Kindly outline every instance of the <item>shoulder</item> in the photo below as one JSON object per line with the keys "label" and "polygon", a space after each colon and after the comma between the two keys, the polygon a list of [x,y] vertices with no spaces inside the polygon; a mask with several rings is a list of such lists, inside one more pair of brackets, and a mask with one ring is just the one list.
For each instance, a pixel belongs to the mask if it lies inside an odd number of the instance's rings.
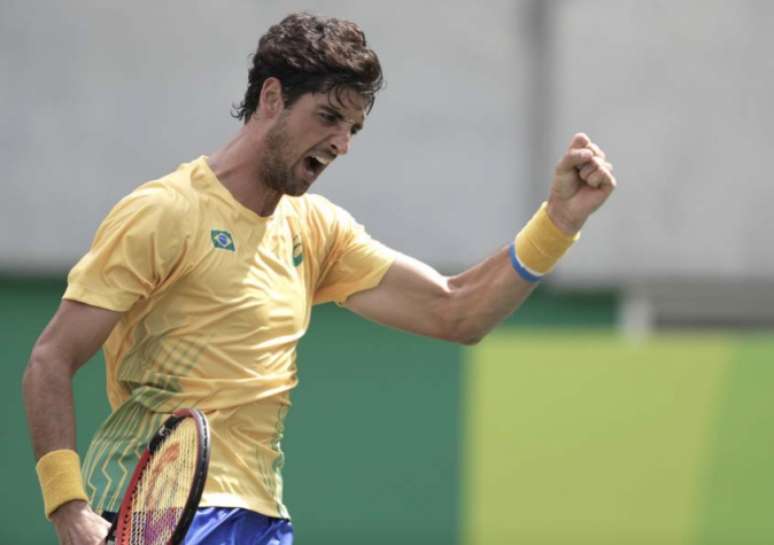
{"label": "shoulder", "polygon": [[138,215],[144,218],[156,218],[167,223],[174,222],[189,223],[198,207],[198,200],[190,179],[182,165],[176,171],[158,179],[146,182],[136,188],[119,201],[111,214],[119,213],[123,215]]}
{"label": "shoulder", "polygon": [[107,241],[124,240],[128,243],[146,244],[148,240],[163,241],[163,247],[170,251],[184,247],[191,241],[198,238],[199,215],[197,202],[190,188],[190,182],[186,184],[185,175],[180,173],[180,169],[173,173],[158,179],[147,182],[136,188],[117,202],[100,224],[95,237],[95,244]]}
{"label": "shoulder", "polygon": [[199,199],[198,190],[194,182],[193,163],[184,163],[173,172],[155,180],[144,183],[133,191],[134,198],[146,204],[162,207],[166,212],[188,213],[195,209]]}

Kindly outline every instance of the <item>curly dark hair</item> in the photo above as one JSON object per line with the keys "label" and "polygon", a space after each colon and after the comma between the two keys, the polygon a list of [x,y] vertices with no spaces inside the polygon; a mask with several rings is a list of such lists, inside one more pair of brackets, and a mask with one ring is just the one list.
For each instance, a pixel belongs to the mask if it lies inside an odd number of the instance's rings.
{"label": "curly dark hair", "polygon": [[373,105],[376,94],[383,86],[382,70],[376,53],[367,46],[365,35],[358,25],[348,21],[314,15],[304,12],[289,14],[279,23],[274,25],[260,38],[248,76],[248,87],[241,103],[233,109],[232,116],[247,123],[257,108],[263,83],[268,77],[276,77],[281,81],[285,108],[289,107],[304,93],[335,93],[340,100],[340,93],[346,89],[354,90],[366,99],[369,112]]}

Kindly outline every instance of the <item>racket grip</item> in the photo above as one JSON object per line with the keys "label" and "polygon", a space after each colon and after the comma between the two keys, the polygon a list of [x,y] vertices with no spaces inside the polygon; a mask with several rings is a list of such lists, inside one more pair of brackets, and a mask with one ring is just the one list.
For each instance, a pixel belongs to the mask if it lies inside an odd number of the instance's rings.
{"label": "racket grip", "polygon": [[115,545],[115,534],[117,526],[117,516],[116,518],[111,524],[108,534],[106,538],[106,545]]}

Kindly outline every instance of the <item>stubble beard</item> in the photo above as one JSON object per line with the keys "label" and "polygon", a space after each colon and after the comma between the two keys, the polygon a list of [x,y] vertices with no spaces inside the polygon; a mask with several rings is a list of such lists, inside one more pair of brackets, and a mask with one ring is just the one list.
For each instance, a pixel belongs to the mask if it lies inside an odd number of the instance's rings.
{"label": "stubble beard", "polygon": [[278,124],[270,129],[266,136],[266,152],[260,171],[262,180],[269,188],[282,194],[298,196],[304,193],[307,187],[294,177],[290,160],[286,155],[290,140],[287,133],[286,124],[284,118],[279,120]]}

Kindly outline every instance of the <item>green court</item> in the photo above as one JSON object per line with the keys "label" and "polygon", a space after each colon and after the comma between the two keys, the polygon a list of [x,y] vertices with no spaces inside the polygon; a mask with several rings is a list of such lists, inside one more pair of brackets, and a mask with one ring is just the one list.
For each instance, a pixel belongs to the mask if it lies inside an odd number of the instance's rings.
{"label": "green court", "polygon": [[468,353],[466,368],[466,423],[464,461],[465,485],[461,510],[466,543],[537,543],[554,544],[653,543],[661,544],[764,543],[774,534],[774,518],[769,511],[774,499],[774,475],[771,471],[770,453],[774,451],[774,407],[769,401],[774,378],[774,341],[769,337],[684,334],[660,335],[643,344],[629,343],[609,333],[575,331],[571,333],[503,331]]}

